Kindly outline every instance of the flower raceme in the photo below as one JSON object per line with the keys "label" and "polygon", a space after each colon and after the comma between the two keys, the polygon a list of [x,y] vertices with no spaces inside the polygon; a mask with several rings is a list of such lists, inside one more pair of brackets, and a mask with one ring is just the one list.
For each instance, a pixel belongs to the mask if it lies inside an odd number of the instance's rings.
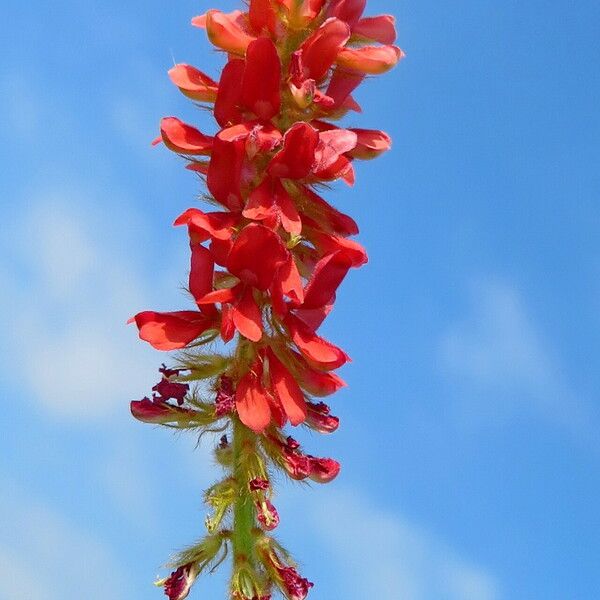
{"label": "flower raceme", "polygon": [[[230,547],[235,561],[229,597],[241,600],[270,599],[277,590],[289,600],[304,600],[313,584],[299,575],[291,559],[269,533],[280,523],[268,472],[275,467],[293,479],[327,483],[339,475],[339,462],[304,454],[295,440],[284,433],[285,426],[303,426],[325,434],[336,432],[340,423],[326,403],[312,400],[332,395],[346,384],[335,372],[351,359],[343,350],[321,336],[318,329],[332,311],[338,290],[349,271],[367,263],[366,250],[351,237],[359,233],[355,221],[322,198],[318,190],[337,180],[353,186],[356,160],[372,160],[390,149],[391,139],[383,131],[343,127],[335,122],[361,108],[353,95],[367,77],[388,71],[405,55],[396,45],[395,19],[389,15],[365,16],[366,0],[250,0],[248,10],[226,13],[214,9],[192,19],[192,26],[205,30],[210,43],[226,53],[226,63],[219,77],[213,77],[186,63],[176,64],[167,75],[184,96],[212,110],[216,130],[208,134],[174,116],[162,118],[156,140],[186,160],[186,168],[197,174],[207,187],[211,211],[191,207],[175,219],[174,226],[186,228],[191,255],[187,289],[195,306],[171,312],[143,311],[132,317],[141,338],[160,351],[179,351],[177,369],[163,368],[152,396],[131,403],[131,413],[139,421],[175,428],[218,432],[223,434],[214,455],[227,476],[207,492],[206,501],[215,512],[207,521],[209,537],[175,558],[173,574],[159,583],[170,600],[184,600],[202,571],[221,562]],[[218,340],[223,348],[236,344],[230,355],[202,351],[207,343]],[[205,400],[203,390],[212,389],[214,396]]]}

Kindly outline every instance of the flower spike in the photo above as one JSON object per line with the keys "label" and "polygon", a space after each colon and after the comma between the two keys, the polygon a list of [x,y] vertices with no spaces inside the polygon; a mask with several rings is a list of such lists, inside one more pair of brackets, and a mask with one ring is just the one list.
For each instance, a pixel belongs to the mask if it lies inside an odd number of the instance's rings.
{"label": "flower spike", "polygon": [[[161,366],[159,379],[149,396],[130,402],[131,415],[140,422],[174,429],[218,434],[214,457],[224,476],[205,492],[207,537],[173,558],[168,576],[157,583],[169,600],[185,600],[204,571],[213,571],[230,555],[233,565],[228,597],[232,600],[271,600],[280,594],[287,600],[306,600],[314,584],[302,575],[288,552],[272,537],[280,522],[272,476],[278,472],[291,480],[326,484],[338,477],[342,466],[336,459],[317,457],[304,451],[288,429],[333,434],[341,421],[321,399],[335,394],[346,385],[336,371],[351,360],[344,350],[322,337],[318,330],[333,310],[339,289],[350,271],[368,262],[366,250],[352,237],[358,234],[357,222],[316,193],[333,181],[354,185],[357,161],[374,159],[391,148],[391,139],[384,131],[340,125],[339,119],[362,110],[354,96],[364,80],[392,69],[405,55],[396,43],[395,19],[390,15],[365,15],[367,0],[247,0],[247,9],[225,13],[214,8],[191,20],[226,59],[221,72],[215,79],[185,62],[168,70],[170,81],[186,97],[212,112],[217,130],[211,136],[174,116],[161,119],[159,137],[153,141],[178,155],[207,186],[206,200],[214,207],[208,212],[194,205],[175,218],[174,227],[185,226],[190,253],[187,286],[191,306],[170,312],[141,311],[132,318],[141,338],[159,351],[175,352],[173,367]],[[206,345],[220,337],[223,354],[210,351]]]}

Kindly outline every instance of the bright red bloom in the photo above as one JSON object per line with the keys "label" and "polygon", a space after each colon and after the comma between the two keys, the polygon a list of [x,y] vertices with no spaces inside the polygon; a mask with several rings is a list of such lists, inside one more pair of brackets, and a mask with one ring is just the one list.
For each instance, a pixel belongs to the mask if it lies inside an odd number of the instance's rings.
{"label": "bright red bloom", "polygon": [[394,67],[399,61],[405,57],[404,52],[398,47],[390,45],[384,46],[368,46],[357,48],[345,48],[338,54],[336,62],[339,66],[367,74],[382,74]]}
{"label": "bright red bloom", "polygon": [[138,314],[128,322],[135,322],[139,330],[140,338],[148,342],[156,349],[166,351],[180,349],[185,347],[215,325],[214,320],[201,312],[195,311],[182,311],[163,313],[151,311],[145,311]]}
{"label": "bright red bloom", "polygon": [[279,113],[281,101],[280,96],[281,64],[274,42],[267,38],[259,38],[249,44],[246,53],[246,60],[241,89],[242,102],[260,119],[269,120]]}
{"label": "bright red bloom", "polygon": [[318,83],[323,79],[336,60],[339,53],[349,39],[351,34],[349,26],[340,19],[330,18],[325,23],[310,36],[306,40],[302,45],[299,50],[302,55],[302,62],[306,79],[312,79]]}
{"label": "bright red bloom", "polygon": [[252,365],[248,373],[240,380],[236,392],[236,403],[239,416],[245,425],[257,432],[263,432],[274,420],[280,428],[288,421],[294,426],[303,423],[307,415],[307,409],[305,397],[296,380],[271,349],[267,349],[261,352]]}
{"label": "bright red bloom", "polygon": [[192,19],[192,25],[197,27],[206,29],[208,37],[214,45],[230,53],[243,55],[251,42],[255,39],[249,31],[249,24],[245,15],[241,11],[237,10],[227,14],[217,10],[209,10],[206,14]]}
{"label": "bright red bloom", "polygon": [[209,77],[194,67],[186,64],[178,64],[169,70],[168,74],[172,81],[180,90],[185,95],[193,100],[200,102],[215,102],[218,90],[218,84]]}
{"label": "bright red bloom", "polygon": [[157,143],[162,140],[168,148],[176,152],[188,155],[205,155],[210,154],[213,144],[213,138],[205,135],[195,128],[183,122],[175,117],[166,117],[161,120],[160,130],[162,135],[153,143]]}

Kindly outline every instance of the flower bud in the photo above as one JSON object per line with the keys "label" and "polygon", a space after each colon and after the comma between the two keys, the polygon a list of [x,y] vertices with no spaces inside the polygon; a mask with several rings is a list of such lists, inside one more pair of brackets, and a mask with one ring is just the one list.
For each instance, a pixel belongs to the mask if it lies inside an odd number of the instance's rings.
{"label": "flower bud", "polygon": [[315,585],[307,579],[300,576],[296,569],[290,566],[279,569],[279,574],[281,578],[282,588],[285,592],[289,600],[305,600],[310,589]]}
{"label": "flower bud", "polygon": [[335,479],[339,473],[341,467],[339,462],[329,458],[321,458],[309,457],[311,466],[310,479],[318,483],[328,483]]}
{"label": "flower bud", "polygon": [[192,23],[195,26],[206,29],[208,37],[212,44],[226,51],[234,54],[243,55],[249,45],[255,38],[247,33],[247,22],[245,16],[241,11],[237,10],[227,14],[215,9],[208,11],[204,16],[193,18]]}
{"label": "flower bud", "polygon": [[215,412],[218,417],[224,416],[233,412],[235,408],[235,392],[232,378],[225,376],[221,376],[219,387],[215,401],[216,409],[215,407]]}
{"label": "flower bud", "polygon": [[348,155],[357,159],[368,160],[376,158],[391,148],[391,138],[385,132],[376,130],[356,129],[351,129],[357,136],[357,143],[354,149],[348,152]]}
{"label": "flower bud", "polygon": [[188,421],[193,418],[196,412],[190,409],[175,407],[163,401],[153,401],[146,397],[139,401],[132,401],[130,404],[131,413],[133,417],[142,422],[150,424],[176,424],[180,421]]}
{"label": "flower bud", "polygon": [[339,426],[339,418],[331,415],[330,412],[330,408],[324,403],[314,404],[310,402],[307,406],[308,410],[306,424],[319,433],[327,434],[335,432]]}
{"label": "flower bud", "polygon": [[401,49],[395,46],[387,45],[389,46],[368,46],[357,48],[345,48],[339,52],[336,62],[341,67],[367,74],[381,74],[386,72],[395,66],[405,55]]}
{"label": "flower bud", "polygon": [[168,71],[169,76],[174,85],[176,85],[183,94],[190,98],[199,102],[215,102],[218,90],[218,84],[209,77],[194,67],[186,64],[177,64]]}
{"label": "flower bud", "polygon": [[200,572],[199,563],[190,563],[180,567],[167,578],[155,584],[164,588],[165,595],[171,600],[183,600],[187,598],[194,583]]}
{"label": "flower bud", "polygon": [[265,530],[270,531],[274,530],[279,524],[280,520],[278,512],[274,505],[267,499],[256,502],[257,518]]}

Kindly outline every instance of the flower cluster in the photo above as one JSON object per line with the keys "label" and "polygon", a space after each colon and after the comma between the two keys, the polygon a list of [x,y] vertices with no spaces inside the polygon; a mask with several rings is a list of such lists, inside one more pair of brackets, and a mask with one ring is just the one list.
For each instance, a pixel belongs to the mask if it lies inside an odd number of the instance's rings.
{"label": "flower cluster", "polygon": [[[347,128],[333,124],[349,112],[362,110],[352,95],[367,75],[385,73],[404,56],[395,43],[394,18],[388,15],[363,17],[366,0],[250,0],[248,12],[211,10],[191,22],[206,31],[210,42],[229,57],[218,82],[189,64],[178,64],[168,72],[173,83],[191,100],[211,108],[219,130],[211,136],[173,116],[161,120],[159,142],[185,159],[187,168],[202,177],[215,210],[187,209],[173,224],[187,227],[191,256],[188,289],[196,308],[171,312],[142,311],[133,318],[141,338],[160,351],[180,350],[177,369],[163,367],[152,397],[131,403],[132,414],[141,421],[172,427],[224,433],[215,453],[227,477],[207,491],[205,500],[214,512],[207,518],[208,538],[174,559],[174,574],[160,583],[170,600],[185,599],[200,572],[218,558],[222,548],[233,550],[234,570],[229,597],[241,600],[268,599],[277,590],[290,600],[304,600],[313,584],[299,575],[291,558],[269,533],[279,525],[279,515],[272,501],[271,470],[278,469],[295,479],[327,483],[336,477],[341,466],[335,460],[303,454],[297,441],[283,433],[285,425],[305,426],[321,433],[333,433],[340,424],[325,403],[312,399],[330,396],[346,384],[334,371],[350,360],[345,352],[319,334],[319,328],[332,309],[338,288],[350,270],[367,263],[366,251],[350,237],[359,232],[355,220],[333,207],[316,192],[325,184],[340,180],[352,186],[355,178],[354,161],[374,158],[390,148],[390,139],[383,131]],[[228,355],[201,351],[211,341],[226,348],[235,339],[235,350]],[[215,394],[207,400],[192,382],[209,381]]]}

